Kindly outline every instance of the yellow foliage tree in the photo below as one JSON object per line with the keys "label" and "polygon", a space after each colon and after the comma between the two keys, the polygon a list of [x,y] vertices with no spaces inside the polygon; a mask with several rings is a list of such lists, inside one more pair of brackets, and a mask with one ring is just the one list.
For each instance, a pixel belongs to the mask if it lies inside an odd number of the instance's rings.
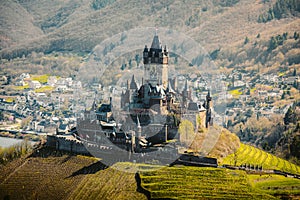
{"label": "yellow foliage tree", "polygon": [[182,120],[179,126],[179,131],[178,129],[180,136],[180,141],[185,147],[189,147],[193,141],[195,136],[195,133],[193,123],[188,120]]}

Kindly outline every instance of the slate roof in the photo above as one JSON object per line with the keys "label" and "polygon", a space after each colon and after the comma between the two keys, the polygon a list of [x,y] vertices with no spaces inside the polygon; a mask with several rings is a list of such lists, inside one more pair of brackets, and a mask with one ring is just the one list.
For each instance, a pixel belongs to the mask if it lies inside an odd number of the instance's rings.
{"label": "slate roof", "polygon": [[152,42],[151,49],[161,49],[161,43],[159,39],[158,35],[155,35]]}
{"label": "slate roof", "polygon": [[130,89],[137,89],[138,88],[136,83],[135,80],[135,79],[133,74],[132,79],[130,85]]}

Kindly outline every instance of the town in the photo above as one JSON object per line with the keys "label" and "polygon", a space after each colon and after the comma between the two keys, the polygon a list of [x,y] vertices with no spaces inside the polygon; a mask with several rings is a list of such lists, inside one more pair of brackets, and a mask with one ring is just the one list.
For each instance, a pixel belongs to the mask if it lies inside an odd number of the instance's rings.
{"label": "town", "polygon": [[[109,96],[123,93],[112,86],[106,87],[98,83],[84,88],[81,82],[77,81],[70,77],[60,77],[48,75],[38,75],[23,73],[16,77],[12,77],[8,75],[2,75],[1,80],[1,88],[12,88],[9,90],[4,90],[0,96],[1,124],[1,135],[8,131],[16,134],[10,134],[11,137],[23,138],[28,133],[35,135],[52,134],[67,134],[71,132],[72,128],[76,127],[76,120],[78,113],[90,108],[96,91],[100,94],[102,103],[108,102]],[[285,114],[292,103],[299,90],[299,77],[296,69],[289,69],[284,72],[260,74],[256,71],[246,71],[242,69],[234,69],[229,74],[223,73],[218,77],[224,85],[225,91],[213,94],[213,98],[218,100],[214,104],[214,122],[225,127],[230,127],[238,120],[243,121],[252,116],[269,118],[274,114]],[[203,102],[209,88],[205,77],[198,74],[185,74],[177,76],[178,84],[183,86],[187,81],[191,95],[191,99],[195,102]],[[223,104],[226,103],[225,109],[218,109],[218,104]],[[285,103],[277,103],[280,101]]]}

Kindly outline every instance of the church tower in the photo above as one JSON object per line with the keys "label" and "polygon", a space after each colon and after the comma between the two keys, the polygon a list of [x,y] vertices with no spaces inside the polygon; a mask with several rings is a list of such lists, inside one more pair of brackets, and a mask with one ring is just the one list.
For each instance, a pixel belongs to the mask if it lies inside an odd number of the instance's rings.
{"label": "church tower", "polygon": [[158,85],[156,84],[163,85],[165,89],[166,87],[167,89],[168,79],[168,52],[167,45],[163,48],[157,34],[155,34],[150,49],[146,45],[143,52],[144,72],[144,77],[146,82],[150,83],[153,86]]}

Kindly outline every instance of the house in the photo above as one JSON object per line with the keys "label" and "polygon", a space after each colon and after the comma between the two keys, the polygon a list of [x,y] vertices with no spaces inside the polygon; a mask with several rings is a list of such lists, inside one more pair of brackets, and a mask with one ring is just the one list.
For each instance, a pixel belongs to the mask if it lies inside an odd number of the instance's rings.
{"label": "house", "polygon": [[29,83],[29,87],[32,89],[37,89],[41,87],[41,83],[38,81],[30,81]]}
{"label": "house", "polygon": [[263,97],[267,97],[268,93],[266,90],[259,90],[258,93],[259,96]]}
{"label": "house", "polygon": [[38,132],[44,132],[45,131],[46,121],[42,121],[38,123],[37,122],[36,129],[34,129]]}
{"label": "house", "polygon": [[57,86],[57,88],[55,90],[55,91],[62,92],[66,91],[68,89],[66,85],[61,85]]}
{"label": "house", "polygon": [[61,86],[66,86],[66,79],[65,78],[61,78],[57,80],[56,85]]}
{"label": "house", "polygon": [[24,79],[29,79],[30,77],[29,73],[22,73],[19,78],[23,80]]}
{"label": "house", "polygon": [[73,82],[72,78],[68,77],[70,78],[66,78],[65,81],[65,82],[68,87],[72,87]]}
{"label": "house", "polygon": [[68,124],[64,123],[60,123],[60,124],[57,130],[57,134],[66,134],[70,129]]}
{"label": "house", "polygon": [[19,78],[15,81],[15,85],[18,86],[25,86],[26,84],[23,79]]}
{"label": "house", "polygon": [[15,111],[16,111],[18,106],[16,103],[12,102],[1,102],[0,105],[0,110],[12,111],[10,112]]}
{"label": "house", "polygon": [[49,76],[47,82],[47,84],[51,86],[55,86],[55,85],[57,82],[57,77],[55,76]]}
{"label": "house", "polygon": [[247,84],[243,81],[237,80],[238,81],[234,81],[233,86],[234,87],[241,87],[246,85]]}
{"label": "house", "polygon": [[299,79],[298,76],[293,76],[285,78],[285,81],[284,79],[283,83],[289,85],[293,85],[296,81],[297,83]]}

